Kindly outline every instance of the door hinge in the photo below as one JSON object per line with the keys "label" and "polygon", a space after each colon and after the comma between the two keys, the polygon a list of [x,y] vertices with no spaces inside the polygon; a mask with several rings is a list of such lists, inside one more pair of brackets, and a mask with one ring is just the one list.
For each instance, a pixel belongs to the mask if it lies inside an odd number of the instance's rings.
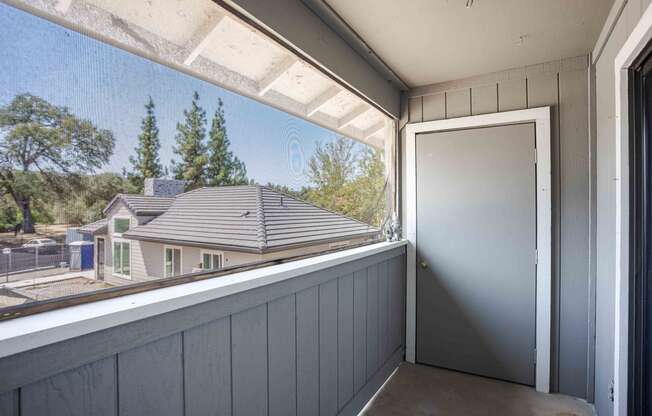
{"label": "door hinge", "polygon": [[534,364],[537,364],[537,352],[536,347],[533,351],[534,356],[533,359]]}
{"label": "door hinge", "polygon": [[612,379],[609,384],[608,391],[609,396],[609,400],[612,402],[614,402],[615,398],[614,384],[614,380]]}
{"label": "door hinge", "polygon": [[538,249],[535,249],[535,265],[538,264]]}
{"label": "door hinge", "polygon": [[534,149],[534,164],[537,164],[538,155],[536,146]]}

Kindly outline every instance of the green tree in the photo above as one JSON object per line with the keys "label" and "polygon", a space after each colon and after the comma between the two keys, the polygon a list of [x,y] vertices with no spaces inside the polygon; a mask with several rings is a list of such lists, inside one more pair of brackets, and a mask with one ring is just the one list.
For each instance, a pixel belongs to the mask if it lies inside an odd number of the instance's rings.
{"label": "green tree", "polygon": [[247,176],[247,171],[245,163],[238,158],[239,157],[234,157],[233,162],[232,185],[245,185],[251,183]]}
{"label": "green tree", "polygon": [[[114,149],[114,137],[110,131],[97,128],[91,121],[79,118],[70,112],[68,108],[54,105],[41,98],[28,94],[16,95],[10,103],[0,108],[0,180],[0,192],[11,195],[21,214],[23,232],[34,233],[34,220],[32,208],[42,196],[44,188],[61,195],[70,192],[69,186],[78,186],[80,174],[91,173],[109,161]],[[66,181],[59,180],[65,175]]]}
{"label": "green tree", "polygon": [[353,188],[356,201],[354,211],[349,214],[353,217],[359,219],[364,222],[378,226],[382,225],[386,215],[386,188],[385,167],[382,157],[383,153],[381,150],[370,147],[366,147],[360,154],[358,161],[358,174],[349,186]]}
{"label": "green tree", "polygon": [[357,160],[353,141],[340,137],[337,141],[327,143],[324,147],[320,142],[316,147],[315,152],[309,160],[307,176],[313,188],[307,193],[308,201],[327,209],[348,215],[355,209],[355,199],[351,187],[347,186],[355,174]]}
{"label": "green tree", "polygon": [[111,199],[118,193],[138,193],[140,192],[131,181],[115,173],[103,173],[101,174],[84,176],[82,179],[81,191],[75,194],[72,198],[68,197],[57,201],[55,208],[57,222],[71,224],[80,224],[92,222],[103,218],[103,210]]}
{"label": "green tree", "polygon": [[301,194],[304,199],[314,204],[373,225],[381,226],[385,215],[385,201],[384,197],[385,187],[384,165],[382,159],[382,151],[367,147],[358,152],[355,148],[355,143],[351,140],[342,137],[323,146],[319,144],[309,162],[307,175],[312,187],[301,190]]}
{"label": "green tree", "polygon": [[0,232],[11,230],[15,229],[14,228],[20,221],[19,213],[14,202],[8,194],[4,195],[0,195]]}
{"label": "green tree", "polygon": [[246,167],[244,163],[234,156],[230,149],[230,142],[227,134],[223,103],[221,99],[218,99],[218,108],[213,117],[208,137],[208,143],[207,148],[209,156],[206,171],[206,183],[211,186],[240,185],[248,183]]}
{"label": "green tree", "polygon": [[141,123],[141,132],[138,137],[138,143],[135,149],[136,157],[130,157],[130,162],[134,171],[128,174],[129,179],[139,192],[143,189],[145,178],[159,178],[163,173],[163,168],[159,160],[159,151],[161,146],[158,135],[159,131],[154,111],[155,106],[151,96],[145,106],[146,114]]}
{"label": "green tree", "polygon": [[193,189],[204,185],[205,172],[208,161],[206,154],[206,147],[204,143],[206,132],[206,114],[199,104],[199,96],[197,92],[194,92],[192,102],[190,110],[184,110],[184,123],[177,123],[176,145],[173,150],[175,154],[179,156],[180,162],[172,161],[172,171],[175,178],[187,181],[188,185],[188,189]]}

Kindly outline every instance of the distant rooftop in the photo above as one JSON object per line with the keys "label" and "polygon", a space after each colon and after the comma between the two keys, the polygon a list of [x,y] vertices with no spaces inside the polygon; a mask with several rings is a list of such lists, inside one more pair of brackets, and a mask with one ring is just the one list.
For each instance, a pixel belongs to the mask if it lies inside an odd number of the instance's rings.
{"label": "distant rooftop", "polygon": [[106,218],[98,220],[92,223],[81,226],[78,230],[80,233],[93,235],[100,234],[106,234],[108,230],[108,220]]}
{"label": "distant rooftop", "polygon": [[200,188],[177,196],[165,212],[145,225],[134,227],[125,233],[124,237],[139,240],[263,253],[316,244],[347,240],[353,238],[377,235],[380,230],[367,224],[327,210],[259,185]]}
{"label": "distant rooftop", "polygon": [[165,212],[172,204],[175,198],[172,197],[149,196],[138,194],[117,194],[109,203],[102,213],[106,214],[118,201],[122,201],[134,215],[159,215]]}

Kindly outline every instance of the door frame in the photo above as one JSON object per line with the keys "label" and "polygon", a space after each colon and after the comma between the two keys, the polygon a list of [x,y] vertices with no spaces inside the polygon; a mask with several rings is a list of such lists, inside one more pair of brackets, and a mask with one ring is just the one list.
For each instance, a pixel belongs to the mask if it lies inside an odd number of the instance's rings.
{"label": "door frame", "polygon": [[535,385],[537,391],[548,393],[550,388],[551,313],[552,303],[551,271],[552,233],[551,159],[550,106],[537,108],[471,116],[450,119],[407,124],[405,128],[406,134],[405,185],[405,217],[407,245],[406,308],[406,360],[414,364],[416,356],[416,265],[417,238],[416,196],[416,134],[488,127],[527,123],[535,123],[537,208],[536,219],[537,238],[536,295],[536,364]]}
{"label": "door frame", "polygon": [[[95,265],[95,274],[96,280],[105,280],[105,271],[104,267],[106,262],[106,237],[95,237],[95,257],[94,261]],[[103,262],[101,266],[101,271],[99,261],[100,256],[100,241],[102,241],[102,252]]]}
{"label": "door frame", "polygon": [[652,7],[649,6],[645,11],[614,59],[615,110],[614,114],[615,140],[615,201],[616,205],[615,220],[615,276],[614,347],[613,402],[614,416],[624,416],[628,414],[629,374],[629,358],[630,336],[629,332],[630,316],[630,209],[630,175],[631,171],[630,148],[631,131],[630,118],[630,77],[629,70],[652,40]]}

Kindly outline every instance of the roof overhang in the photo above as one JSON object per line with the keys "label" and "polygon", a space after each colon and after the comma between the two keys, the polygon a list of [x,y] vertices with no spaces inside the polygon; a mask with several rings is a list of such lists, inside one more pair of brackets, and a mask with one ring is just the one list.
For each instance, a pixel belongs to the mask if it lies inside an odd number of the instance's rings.
{"label": "roof overhang", "polygon": [[123,238],[132,240],[165,244],[193,247],[217,250],[240,252],[256,254],[264,254],[278,252],[286,250],[308,247],[323,244],[334,243],[353,239],[378,236],[380,235],[380,230],[374,230],[347,236],[318,240],[295,244],[290,244],[272,247],[259,247],[213,244],[205,244],[184,240],[146,237],[135,235],[130,235],[129,232],[123,234]]}
{"label": "roof overhang", "polygon": [[315,62],[310,62],[297,51],[292,51],[253,20],[237,14],[237,10],[222,7],[210,0],[198,0],[194,2],[106,0],[54,0],[48,3],[37,0],[9,0],[10,4],[107,43],[267,104],[364,143],[382,149],[387,138],[394,135],[393,120],[384,110],[322,68]]}

